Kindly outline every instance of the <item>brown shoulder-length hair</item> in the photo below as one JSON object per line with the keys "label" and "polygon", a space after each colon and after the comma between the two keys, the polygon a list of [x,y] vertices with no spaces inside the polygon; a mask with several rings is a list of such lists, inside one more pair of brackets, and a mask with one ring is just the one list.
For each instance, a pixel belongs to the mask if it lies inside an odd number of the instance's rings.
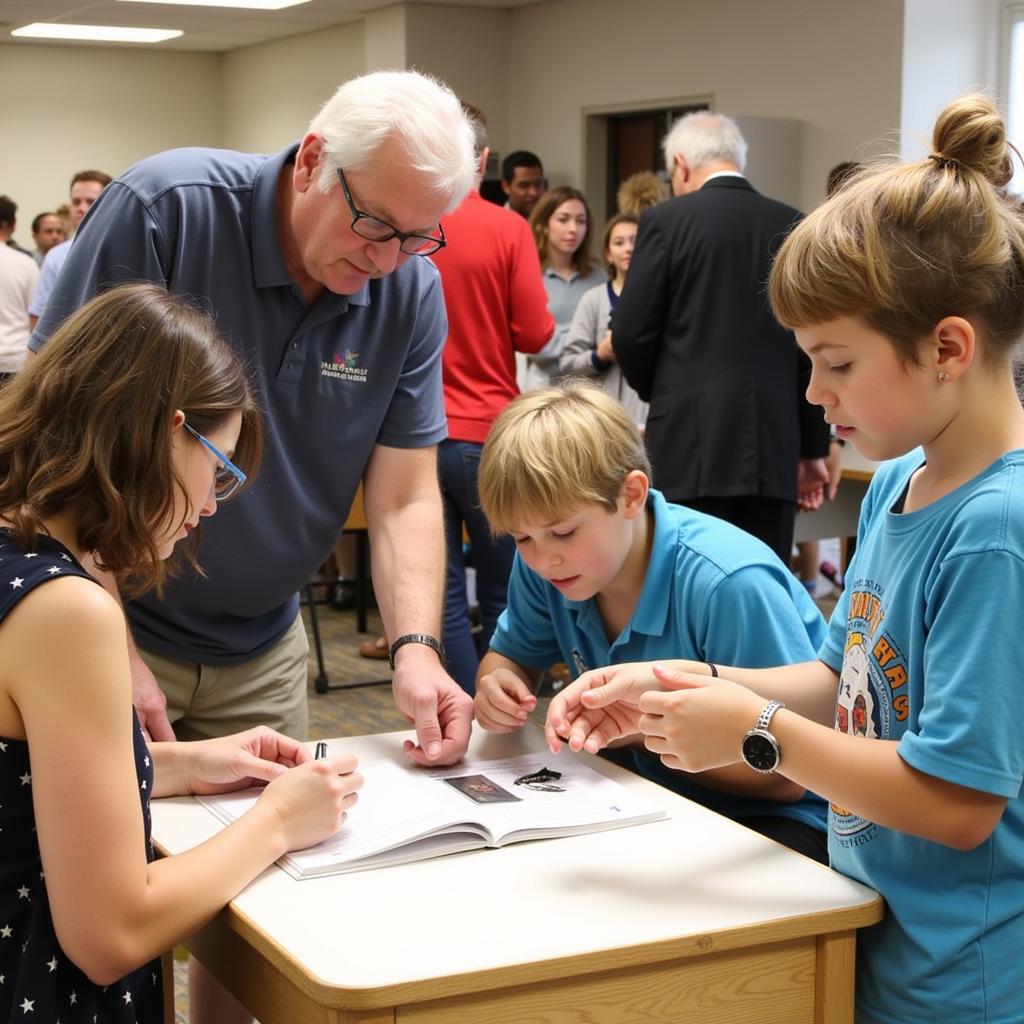
{"label": "brown shoulder-length hair", "polygon": [[[33,550],[46,520],[60,512],[71,511],[80,548],[93,554],[100,567],[114,574],[131,595],[163,586],[168,570],[159,556],[158,538],[180,525],[173,523],[175,496],[186,492],[172,460],[172,423],[176,410],[183,410],[188,424],[204,435],[219,428],[237,411],[243,420],[233,460],[249,475],[258,468],[262,442],[260,414],[244,367],[219,334],[211,318],[186,300],[149,283],[116,286],[88,302],[63,323],[46,345],[0,393],[0,507],[18,544]],[[195,566],[194,545],[185,556]]]}
{"label": "brown shoulder-length hair", "polygon": [[542,268],[550,266],[548,246],[548,225],[551,218],[562,204],[571,200],[577,200],[583,204],[587,221],[587,228],[583,238],[573,257],[573,268],[584,278],[597,266],[590,249],[590,235],[592,223],[591,213],[584,194],[571,186],[556,186],[546,191],[539,199],[530,216],[530,224],[536,244]]}

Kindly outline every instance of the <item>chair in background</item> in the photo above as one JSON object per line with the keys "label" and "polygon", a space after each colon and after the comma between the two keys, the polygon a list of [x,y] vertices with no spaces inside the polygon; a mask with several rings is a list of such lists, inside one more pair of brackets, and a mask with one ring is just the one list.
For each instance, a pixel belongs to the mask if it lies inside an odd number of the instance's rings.
{"label": "chair in background", "polygon": [[[363,500],[363,492],[360,484],[342,530],[342,534],[354,534],[356,542],[355,604],[357,633],[364,634],[368,632],[368,612],[370,588],[369,554],[368,535]],[[330,587],[337,581],[319,579],[310,582],[306,588],[306,601],[310,609],[310,621],[318,663],[318,673],[315,680],[315,693],[325,694],[332,690],[391,684],[391,677],[354,681],[331,685],[325,669],[318,623],[316,616],[314,584],[325,583]]]}

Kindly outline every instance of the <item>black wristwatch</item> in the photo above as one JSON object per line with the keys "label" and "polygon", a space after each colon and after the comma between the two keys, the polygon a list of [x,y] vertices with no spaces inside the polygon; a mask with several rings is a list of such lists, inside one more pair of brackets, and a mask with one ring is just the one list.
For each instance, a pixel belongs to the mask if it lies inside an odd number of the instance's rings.
{"label": "black wristwatch", "polygon": [[781,751],[777,740],[768,728],[771,720],[776,711],[785,706],[780,700],[771,700],[761,712],[753,729],[745,734],[741,747],[741,755],[744,762],[754,770],[763,774],[769,774],[777,770],[781,760]]}
{"label": "black wristwatch", "polygon": [[447,668],[446,651],[442,642],[429,634],[419,633],[401,635],[390,645],[388,658],[391,669],[395,667],[394,658],[398,649],[407,644],[412,643],[420,644],[430,647],[437,655],[443,667]]}

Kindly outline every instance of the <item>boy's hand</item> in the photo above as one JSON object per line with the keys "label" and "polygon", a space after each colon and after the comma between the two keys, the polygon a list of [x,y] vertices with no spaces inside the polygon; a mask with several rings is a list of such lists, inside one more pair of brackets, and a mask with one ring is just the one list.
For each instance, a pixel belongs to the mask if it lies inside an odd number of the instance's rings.
{"label": "boy's hand", "polygon": [[660,689],[660,685],[653,675],[650,663],[631,663],[610,666],[586,672],[555,696],[549,706],[545,727],[546,739],[551,750],[557,754],[564,740],[573,751],[585,750],[594,754],[614,740],[639,733],[639,700],[641,695],[651,689]]}
{"label": "boy's hand", "polygon": [[596,354],[598,358],[607,363],[615,363],[616,359],[612,343],[612,334],[609,330],[598,343],[596,347]]}
{"label": "boy's hand", "polygon": [[475,701],[475,718],[485,730],[495,733],[508,733],[521,728],[526,722],[529,714],[536,706],[537,700],[524,680],[507,668],[499,667],[480,677],[477,682]]}

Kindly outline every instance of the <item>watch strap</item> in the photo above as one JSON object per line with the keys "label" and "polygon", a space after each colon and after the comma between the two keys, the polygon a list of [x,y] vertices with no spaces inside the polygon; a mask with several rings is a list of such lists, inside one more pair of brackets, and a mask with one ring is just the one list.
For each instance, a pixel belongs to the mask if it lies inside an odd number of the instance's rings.
{"label": "watch strap", "polygon": [[420,644],[430,647],[437,655],[443,667],[447,668],[446,650],[442,642],[434,636],[423,633],[411,633],[400,636],[389,647],[388,658],[390,667],[394,669],[396,652],[404,645],[412,643]]}
{"label": "watch strap", "polygon": [[784,703],[776,698],[767,703],[761,712],[754,727],[755,730],[768,731],[768,727],[773,716],[780,709],[785,707]]}

